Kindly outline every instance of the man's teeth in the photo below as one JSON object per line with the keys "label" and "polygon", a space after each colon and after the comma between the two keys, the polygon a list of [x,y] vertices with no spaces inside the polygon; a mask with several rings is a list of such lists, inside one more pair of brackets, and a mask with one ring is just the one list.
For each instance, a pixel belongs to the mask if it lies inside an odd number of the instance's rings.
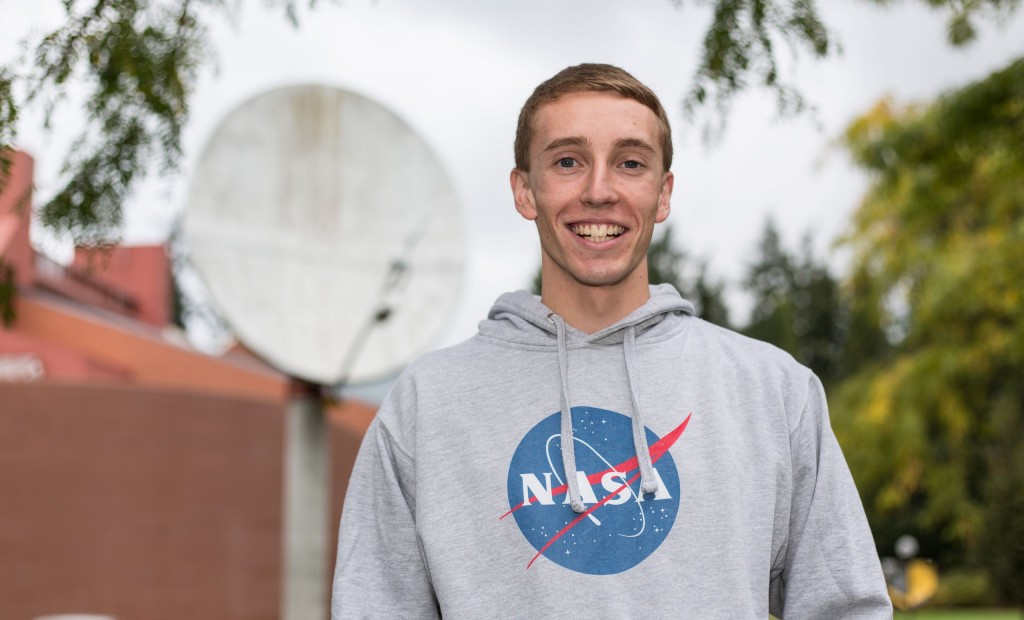
{"label": "man's teeth", "polygon": [[571,226],[575,234],[596,242],[604,241],[609,238],[616,237],[622,234],[625,230],[622,226],[601,224],[597,225],[584,224]]}

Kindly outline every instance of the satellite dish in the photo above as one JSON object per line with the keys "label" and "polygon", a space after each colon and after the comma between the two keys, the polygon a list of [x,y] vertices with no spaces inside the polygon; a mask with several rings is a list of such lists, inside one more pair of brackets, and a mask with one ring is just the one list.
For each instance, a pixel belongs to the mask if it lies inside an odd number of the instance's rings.
{"label": "satellite dish", "polygon": [[239,341],[287,374],[323,385],[374,380],[400,369],[429,345],[451,313],[463,272],[462,224],[456,194],[440,163],[421,138],[392,112],[364,97],[338,88],[300,85],[263,93],[238,107],[218,126],[199,160],[188,196],[182,231],[192,260]]}

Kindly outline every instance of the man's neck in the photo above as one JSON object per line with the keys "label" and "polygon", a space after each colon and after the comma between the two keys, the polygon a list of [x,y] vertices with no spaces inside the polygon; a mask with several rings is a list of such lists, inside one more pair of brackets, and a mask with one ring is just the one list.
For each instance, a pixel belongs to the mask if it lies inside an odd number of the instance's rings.
{"label": "man's neck", "polygon": [[541,302],[573,327],[588,334],[594,333],[617,322],[644,304],[650,297],[646,268],[640,273],[631,275],[627,280],[613,286],[595,287],[581,285],[577,283],[561,285],[542,279]]}

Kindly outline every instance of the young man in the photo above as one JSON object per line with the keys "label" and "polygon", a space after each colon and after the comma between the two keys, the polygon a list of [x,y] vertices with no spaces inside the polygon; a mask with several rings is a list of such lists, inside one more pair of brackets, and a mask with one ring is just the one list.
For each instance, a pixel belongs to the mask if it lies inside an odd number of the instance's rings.
{"label": "young man", "polygon": [[671,286],[648,287],[646,257],[654,226],[670,214],[672,142],[666,113],[652,92],[623,70],[606,65],[581,65],[566,69],[539,86],[520,112],[511,182],[517,211],[536,223],[542,246],[542,296],[538,299],[523,291],[500,297],[474,339],[428,355],[408,367],[384,403],[364,440],[345,501],[334,587],[333,618],[437,617],[766,618],[892,618],[884,581],[859,498],[829,424],[821,385],[812,373],[779,350],[701,321]]}

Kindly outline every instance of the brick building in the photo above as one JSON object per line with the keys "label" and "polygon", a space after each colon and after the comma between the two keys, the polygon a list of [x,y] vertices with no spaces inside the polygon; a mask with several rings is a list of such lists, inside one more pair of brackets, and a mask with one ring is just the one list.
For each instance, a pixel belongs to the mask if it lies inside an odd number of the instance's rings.
{"label": "brick building", "polygon": [[[0,333],[0,618],[31,620],[44,615],[82,613],[107,615],[119,620],[177,618],[258,619],[279,617],[282,567],[282,478],[284,410],[292,385],[288,378],[240,349],[214,357],[192,349],[170,321],[171,291],[169,262],[163,246],[117,247],[92,256],[80,249],[69,266],[60,265],[35,252],[29,242],[32,159],[15,152],[11,175],[0,198],[0,257],[12,269],[17,288],[14,322]],[[332,542],[354,453],[375,408],[351,401],[329,410],[334,505],[330,520]]]}

